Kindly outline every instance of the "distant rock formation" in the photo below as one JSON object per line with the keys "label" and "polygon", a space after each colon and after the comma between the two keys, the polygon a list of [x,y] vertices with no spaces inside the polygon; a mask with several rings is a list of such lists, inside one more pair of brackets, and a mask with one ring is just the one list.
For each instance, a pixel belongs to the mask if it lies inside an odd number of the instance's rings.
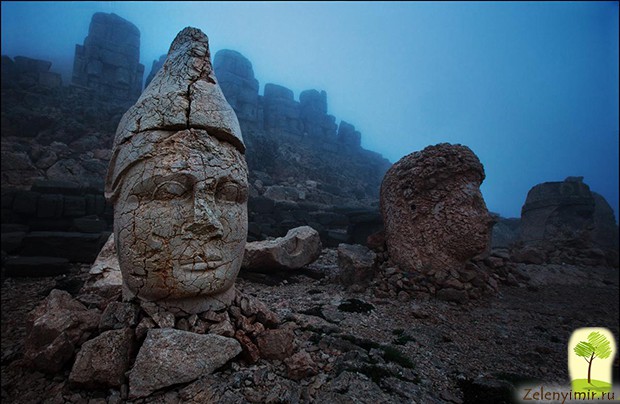
{"label": "distant rock formation", "polygon": [[16,56],[13,60],[6,55],[2,55],[1,76],[1,84],[3,89],[14,88],[29,88],[37,86],[48,88],[57,88],[62,86],[62,78],[60,74],[55,72],[50,71],[52,63],[48,61],[21,56]]}
{"label": "distant rock formation", "polygon": [[259,82],[255,78],[251,62],[236,51],[230,50],[220,50],[214,57],[214,68],[221,88],[227,100],[235,111],[239,120],[244,120],[256,122],[258,118],[258,98]]}
{"label": "distant rock formation", "polygon": [[147,77],[145,81],[144,89],[145,88],[146,89],[154,77],[155,75],[163,66],[168,55],[164,54],[159,57],[159,59],[153,61],[151,71]]}
{"label": "distant rock formation", "polygon": [[466,146],[442,143],[405,156],[391,167],[386,174],[381,187],[381,211],[385,225],[386,244],[390,260],[406,273],[419,274],[429,279],[441,289],[460,291],[467,290],[463,285],[469,280],[465,264],[488,249],[493,221],[487,210],[479,188],[485,176],[483,167],[476,155]]}
{"label": "distant rock formation", "polygon": [[492,230],[492,239],[491,244],[493,248],[508,248],[516,242],[518,241],[520,232],[520,218],[504,218],[497,214],[494,214],[495,218],[495,223]]}
{"label": "distant rock formation", "polygon": [[89,28],[89,32],[82,45],[76,45],[73,72],[72,83],[78,85],[93,89],[98,95],[125,101],[133,102],[141,95],[144,70],[144,66],[139,63],[140,47],[140,32],[135,25],[115,14],[95,13],[92,18]]}
{"label": "distant rock formation", "polygon": [[[569,177],[561,182],[547,182],[534,186],[528,193],[521,215],[520,245],[518,249],[531,251],[535,249],[540,257],[540,261],[554,263],[572,263],[584,265],[603,265],[608,264],[617,265],[618,247],[618,229],[612,209],[602,196],[592,192],[587,184],[583,183],[583,177]],[[517,260],[522,254],[518,250],[516,254]]]}
{"label": "distant rock formation", "polygon": [[[365,243],[366,237],[383,227],[378,209],[378,191],[384,174],[391,164],[379,154],[361,147],[361,134],[355,127],[328,114],[327,95],[324,91],[310,90],[301,92],[298,101],[294,99],[292,91],[276,84],[267,84],[263,95],[259,95],[259,85],[250,62],[236,51],[224,50],[213,56],[216,79],[238,118],[247,148],[246,157],[250,171],[250,226],[249,241],[283,236],[292,228],[309,225],[319,232],[323,245],[334,247],[341,243]],[[136,27],[117,16],[98,13],[93,16],[88,36],[82,45],[77,45],[72,84],[52,88],[53,80],[43,80],[49,71],[50,62],[2,57],[2,173],[3,191],[28,190],[36,180],[68,181],[90,188],[102,189],[115,129],[123,113],[139,98],[143,67],[138,63],[140,34]],[[27,216],[4,215],[20,223],[28,223]],[[159,69],[159,61],[155,61],[151,78]]]}

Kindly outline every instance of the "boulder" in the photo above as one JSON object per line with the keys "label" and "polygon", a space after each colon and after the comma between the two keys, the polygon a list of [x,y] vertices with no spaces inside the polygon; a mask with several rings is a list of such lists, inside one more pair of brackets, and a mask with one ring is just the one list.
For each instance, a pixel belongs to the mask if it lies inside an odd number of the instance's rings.
{"label": "boulder", "polygon": [[272,269],[299,269],[315,261],[321,253],[322,247],[318,232],[311,227],[307,226],[303,226],[289,230],[286,236],[271,240],[259,241],[247,243],[245,247],[245,254],[243,259],[242,268],[246,270],[255,271],[268,271]]}
{"label": "boulder", "polygon": [[238,341],[234,339],[212,334],[202,335],[190,332],[172,329],[150,329],[138,354],[134,365],[129,374],[129,398],[134,399],[147,396],[159,389],[177,384],[191,382],[199,378],[210,374],[241,352],[241,346]]}
{"label": "boulder", "polygon": [[260,333],[256,338],[259,351],[262,358],[274,360],[283,360],[291,356],[294,350],[294,335],[292,331],[288,329],[267,329]]}
{"label": "boulder", "polygon": [[95,260],[90,269],[88,274],[95,275],[100,275],[91,278],[91,284],[88,286],[95,289],[101,288],[105,288],[110,286],[119,287],[122,285],[122,276],[120,268],[114,240],[114,233],[111,233]]}
{"label": "boulder", "polygon": [[351,286],[354,284],[364,285],[374,276],[375,268],[376,253],[361,245],[340,244],[337,251],[338,253],[339,279],[341,283],[347,286]]}
{"label": "boulder", "polygon": [[463,268],[467,261],[487,251],[490,245],[491,227],[494,222],[488,212],[479,188],[485,177],[484,169],[476,155],[466,146],[442,143],[405,156],[391,167],[385,175],[381,188],[381,211],[385,225],[386,243],[390,259],[404,271],[426,274],[434,273],[436,278],[446,278],[435,274],[446,274]]}
{"label": "boulder", "polygon": [[68,361],[72,358],[75,348],[80,346],[84,342],[97,330],[101,313],[96,309],[89,310],[80,302],[72,298],[69,292],[53,289],[45,300],[34,310],[29,314],[26,326],[27,334],[24,344],[24,358],[36,369],[49,373],[56,373],[61,370]]}
{"label": "boulder", "polygon": [[133,352],[134,332],[130,327],[117,330],[106,331],[95,338],[85,342],[77,355],[69,377],[69,382],[86,388],[114,387],[118,388],[125,383],[125,373],[129,370],[130,362]]}
{"label": "boulder", "polygon": [[119,329],[131,327],[134,328],[138,323],[140,311],[138,306],[129,302],[110,302],[106,307],[101,316],[99,324],[99,330],[104,331],[114,329]]}
{"label": "boulder", "polygon": [[318,367],[307,352],[303,350],[295,354],[284,360],[286,366],[288,379],[297,380],[301,380],[307,377],[313,376],[318,373]]}

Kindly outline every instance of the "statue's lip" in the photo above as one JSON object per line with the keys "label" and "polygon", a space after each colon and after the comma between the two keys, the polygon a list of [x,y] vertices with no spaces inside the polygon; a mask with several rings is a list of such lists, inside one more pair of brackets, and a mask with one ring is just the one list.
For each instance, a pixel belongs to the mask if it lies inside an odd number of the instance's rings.
{"label": "statue's lip", "polygon": [[218,255],[214,254],[206,257],[206,261],[197,257],[195,258],[183,259],[179,260],[179,264],[181,269],[192,270],[196,271],[210,269],[214,269],[222,264],[222,257]]}

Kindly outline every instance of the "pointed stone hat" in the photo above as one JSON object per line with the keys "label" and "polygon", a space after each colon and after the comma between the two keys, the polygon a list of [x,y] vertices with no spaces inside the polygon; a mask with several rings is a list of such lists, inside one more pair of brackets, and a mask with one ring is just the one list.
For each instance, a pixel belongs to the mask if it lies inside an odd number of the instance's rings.
{"label": "pointed stone hat", "polygon": [[176,37],[171,45],[165,63],[149,84],[135,104],[124,114],[117,128],[113,146],[113,153],[108,169],[105,187],[105,194],[108,199],[113,198],[123,173],[138,161],[151,157],[159,142],[179,131],[189,129],[205,130],[208,135],[231,144],[242,154],[246,151],[236,114],[225,98],[217,82],[211,62],[208,37],[198,28],[186,27]]}

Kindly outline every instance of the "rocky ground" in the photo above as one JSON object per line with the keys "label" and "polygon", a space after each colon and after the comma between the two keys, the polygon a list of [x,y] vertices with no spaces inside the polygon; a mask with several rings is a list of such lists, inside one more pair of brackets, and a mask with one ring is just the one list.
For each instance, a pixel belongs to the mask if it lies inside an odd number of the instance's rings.
{"label": "rocky ground", "polygon": [[[283,319],[283,327],[294,331],[296,349],[292,359],[283,361],[261,359],[250,365],[235,359],[211,375],[189,384],[179,385],[134,402],[146,403],[215,402],[344,402],[348,403],[405,402],[429,403],[442,402],[462,403],[509,402],[521,385],[535,383],[568,385],[566,354],[568,340],[574,328],[603,325],[619,336],[619,282],[617,269],[521,265],[520,270],[530,276],[529,281],[518,286],[501,286],[499,294],[459,305],[427,298],[402,301],[374,296],[372,286],[361,292],[350,292],[334,281],[332,275],[337,269],[334,250],[325,249],[320,259],[302,271],[287,275],[242,274],[236,283],[238,289],[261,300]],[[79,390],[67,383],[70,368],[51,376],[21,367],[26,315],[56,287],[76,295],[87,276],[87,267],[76,267],[73,275],[47,278],[5,278],[2,284],[2,401],[16,403],[109,403],[126,402],[127,389]],[[618,355],[614,364],[617,379]]]}

